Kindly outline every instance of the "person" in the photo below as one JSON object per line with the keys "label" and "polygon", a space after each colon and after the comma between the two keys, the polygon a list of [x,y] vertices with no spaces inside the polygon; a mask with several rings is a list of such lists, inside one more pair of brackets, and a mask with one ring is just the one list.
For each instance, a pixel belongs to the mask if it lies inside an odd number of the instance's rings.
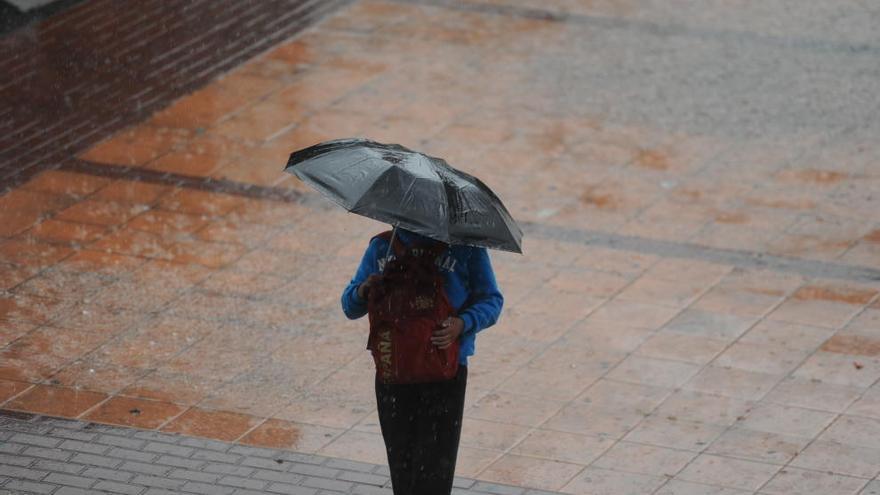
{"label": "person", "polygon": [[[503,297],[498,287],[487,250],[483,248],[442,244],[445,249],[435,262],[443,276],[445,292],[454,310],[453,315],[440,323],[432,335],[431,342],[442,350],[459,341],[459,366],[455,378],[446,381],[414,384],[384,384],[376,377],[375,386],[378,414],[391,474],[393,493],[397,495],[447,495],[451,493],[462,423],[469,356],[474,355],[476,334],[496,323],[503,305]],[[370,288],[380,280],[382,269],[388,260],[389,240],[375,236],[371,241],[354,276],[342,294],[342,309],[348,318],[357,319],[367,314]],[[420,245],[435,245],[440,242],[399,227],[395,235],[403,246]]]}

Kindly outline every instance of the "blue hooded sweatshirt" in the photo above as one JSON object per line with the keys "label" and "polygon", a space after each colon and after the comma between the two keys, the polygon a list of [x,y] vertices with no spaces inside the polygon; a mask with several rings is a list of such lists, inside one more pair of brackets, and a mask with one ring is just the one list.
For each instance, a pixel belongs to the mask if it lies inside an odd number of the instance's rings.
{"label": "blue hooded sweatshirt", "polygon": [[[503,304],[503,297],[498,288],[487,250],[483,248],[467,246],[450,246],[439,262],[440,268],[445,280],[446,294],[458,317],[463,320],[464,326],[460,339],[460,364],[466,366],[468,357],[475,353],[475,337],[478,332],[495,324],[500,314]],[[389,242],[380,238],[372,238],[354,277],[343,292],[341,300],[344,313],[350,320],[359,318],[367,314],[367,301],[357,294],[357,289],[371,274],[379,273],[387,260]],[[397,238],[405,247],[415,243],[436,242],[415,233],[402,229],[398,229]]]}

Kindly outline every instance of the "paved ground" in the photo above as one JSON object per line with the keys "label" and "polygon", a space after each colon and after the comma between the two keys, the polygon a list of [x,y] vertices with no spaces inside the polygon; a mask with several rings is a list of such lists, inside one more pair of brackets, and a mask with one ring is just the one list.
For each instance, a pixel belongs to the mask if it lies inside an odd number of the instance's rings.
{"label": "paved ground", "polygon": [[[185,436],[24,414],[0,416],[0,494],[31,493],[62,495],[82,495],[100,493],[163,495],[182,493],[217,495],[254,495],[258,494],[321,495],[345,494],[366,495],[391,495],[388,467],[279,450],[252,447]],[[549,492],[456,478],[454,487],[456,495],[553,495]]]}
{"label": "paved ground", "polygon": [[492,255],[507,302],[500,324],[480,335],[472,371],[458,474],[483,481],[569,493],[678,495],[875,494],[880,490],[880,172],[880,73],[876,7],[864,2],[675,2],[675,7],[645,0],[574,2],[475,1],[357,2],[109,138],[58,162],[57,168],[21,176],[2,198],[2,233],[0,407],[368,463],[385,462],[371,395],[371,360],[364,350],[365,323],[344,321],[337,300],[370,235],[383,227],[334,208],[279,171],[290,151],[330,137],[361,135],[425,150],[485,179],[526,227],[525,256]]}

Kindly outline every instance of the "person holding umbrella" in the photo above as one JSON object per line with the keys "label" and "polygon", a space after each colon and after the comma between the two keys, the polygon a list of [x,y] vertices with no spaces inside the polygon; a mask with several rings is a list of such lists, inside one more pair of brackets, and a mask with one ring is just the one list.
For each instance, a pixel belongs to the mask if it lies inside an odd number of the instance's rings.
{"label": "person holding umbrella", "polygon": [[[441,257],[435,261],[440,266],[445,281],[443,287],[456,315],[439,322],[430,342],[441,349],[447,349],[457,341],[459,347],[458,370],[453,378],[445,381],[405,384],[385,384],[377,376],[376,385],[377,409],[388,456],[395,495],[412,494],[449,494],[451,490],[460,436],[467,378],[467,358],[474,353],[476,333],[496,323],[502,308],[503,297],[497,286],[488,254],[485,248],[443,245]],[[385,255],[389,247],[389,241],[377,236],[370,243],[354,277],[343,292],[342,303],[345,315],[352,319],[367,315],[369,292],[374,285],[381,282],[380,267],[387,262]],[[440,243],[404,229],[398,229],[397,236],[402,245],[436,245]]]}
{"label": "person holding umbrella", "polygon": [[486,247],[521,253],[521,231],[499,200],[481,181],[449,166],[445,161],[403,148],[360,139],[328,141],[292,154],[286,169],[350,211],[392,224],[394,230],[372,237],[353,278],[345,288],[341,300],[344,314],[352,320],[370,314],[370,338],[367,347],[372,351],[377,370],[375,385],[377,408],[395,495],[447,495],[451,493],[462,423],[469,357],[474,354],[476,334],[496,323],[504,303]]}

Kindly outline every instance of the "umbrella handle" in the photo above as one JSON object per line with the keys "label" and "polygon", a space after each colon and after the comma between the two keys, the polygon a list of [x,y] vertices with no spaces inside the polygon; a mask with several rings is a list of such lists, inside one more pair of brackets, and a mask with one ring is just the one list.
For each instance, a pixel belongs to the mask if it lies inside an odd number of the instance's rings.
{"label": "umbrella handle", "polygon": [[396,238],[398,226],[397,224],[393,224],[393,228],[391,237],[388,248],[386,252],[386,256],[385,257],[386,261],[383,267],[382,273],[384,274],[385,268],[387,267],[389,258],[392,250],[393,244]]}

